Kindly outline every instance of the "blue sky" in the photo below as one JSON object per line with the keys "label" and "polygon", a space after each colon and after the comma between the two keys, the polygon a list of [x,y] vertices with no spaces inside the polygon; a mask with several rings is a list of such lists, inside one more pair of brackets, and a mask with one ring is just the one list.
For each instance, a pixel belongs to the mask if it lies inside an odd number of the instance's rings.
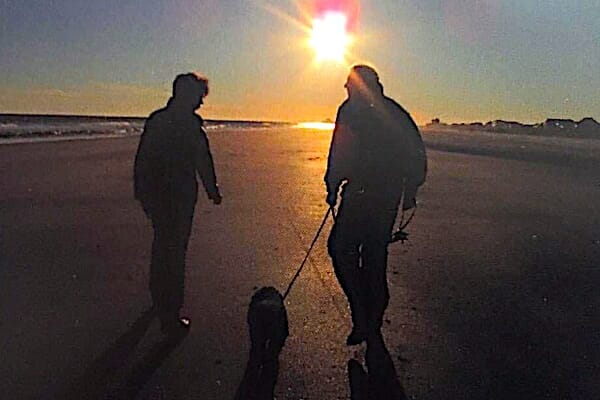
{"label": "blue sky", "polygon": [[436,116],[448,122],[505,119],[535,122],[550,117],[581,118],[588,115],[600,120],[600,0],[497,0],[362,0],[358,25],[346,64],[315,64],[313,51],[306,46],[307,34],[294,20],[306,24],[301,11],[310,0],[290,1],[244,0],[144,0],[109,0],[85,3],[79,0],[0,0],[0,112],[27,112],[128,115],[145,115],[165,103],[173,76],[193,69],[204,72],[211,81],[211,92],[202,115],[211,118],[291,120],[318,120],[334,117],[337,106],[345,97],[343,86],[349,63],[368,62],[378,69],[387,94],[403,104],[421,123]]}

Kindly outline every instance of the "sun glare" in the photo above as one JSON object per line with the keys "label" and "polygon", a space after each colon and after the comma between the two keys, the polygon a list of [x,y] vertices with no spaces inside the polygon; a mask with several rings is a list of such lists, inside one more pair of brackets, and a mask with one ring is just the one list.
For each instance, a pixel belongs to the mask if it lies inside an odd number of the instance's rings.
{"label": "sun glare", "polygon": [[314,19],[310,38],[309,42],[316,52],[317,61],[325,61],[330,60],[339,62],[343,62],[347,47],[351,41],[350,37],[347,31],[347,25],[348,21],[346,16],[343,12],[331,11],[323,13],[320,17]]}
{"label": "sun glare", "polygon": [[323,130],[332,131],[335,126],[336,125],[332,122],[301,122],[294,126],[297,128],[306,129]]}

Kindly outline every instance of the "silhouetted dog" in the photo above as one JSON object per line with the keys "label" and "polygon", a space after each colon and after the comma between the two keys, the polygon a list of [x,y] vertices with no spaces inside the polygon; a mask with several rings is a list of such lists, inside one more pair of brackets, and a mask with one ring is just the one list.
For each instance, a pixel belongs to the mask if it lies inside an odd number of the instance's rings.
{"label": "silhouetted dog", "polygon": [[274,390],[277,379],[279,362],[278,358],[281,351],[289,334],[287,314],[281,294],[274,287],[263,287],[253,294],[249,307],[247,318],[250,333],[251,347],[245,374],[236,394],[235,400],[272,400],[274,396]]}

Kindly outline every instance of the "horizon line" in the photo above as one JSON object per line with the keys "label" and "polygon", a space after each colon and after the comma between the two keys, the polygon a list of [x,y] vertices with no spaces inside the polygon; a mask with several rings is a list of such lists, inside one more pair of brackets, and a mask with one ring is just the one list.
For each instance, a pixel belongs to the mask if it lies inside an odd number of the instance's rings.
{"label": "horizon line", "polygon": [[[56,113],[31,113],[9,112],[0,112],[0,117],[12,116],[49,117],[67,117],[117,119],[129,118],[134,119],[147,119],[149,116],[129,115],[113,115],[91,114],[78,114]],[[320,123],[324,122],[331,123],[336,123],[328,118],[319,121],[313,120],[299,120],[295,121],[273,120],[247,119],[210,118],[209,118],[203,118],[204,121],[211,122],[234,122],[257,123],[290,124],[313,123]],[[589,116],[578,119],[559,117],[547,117],[542,121],[530,123],[523,122],[516,120],[510,120],[499,118],[495,119],[491,119],[485,122],[480,120],[479,121],[445,122],[439,118],[438,124],[443,125],[463,124],[465,125],[481,123],[484,124],[497,121],[501,122],[518,123],[524,125],[533,125],[542,123],[548,120],[571,120],[575,122],[581,121],[588,118],[596,120],[594,117]],[[431,125],[436,118],[417,125],[421,127],[426,127]]]}
{"label": "horizon line", "polygon": [[[68,117],[91,118],[120,119],[126,118],[137,119],[147,119],[149,116],[129,115],[118,115],[84,114],[51,113],[38,113],[0,112],[0,117],[7,116],[19,116],[42,117]],[[233,122],[263,123],[288,124],[295,124],[308,121],[296,121],[270,120],[248,119],[206,118],[202,117],[204,121]]]}

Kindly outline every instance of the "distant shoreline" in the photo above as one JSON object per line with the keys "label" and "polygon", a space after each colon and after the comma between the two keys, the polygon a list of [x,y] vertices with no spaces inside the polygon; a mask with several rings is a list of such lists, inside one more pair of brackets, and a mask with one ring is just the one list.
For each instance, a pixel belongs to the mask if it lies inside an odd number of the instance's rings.
{"label": "distant shoreline", "polygon": [[[128,120],[143,121],[147,119],[147,116],[115,116],[113,115],[109,116],[97,115],[75,114],[39,114],[17,113],[0,113],[0,122],[3,120],[13,118],[36,118],[59,119],[65,119],[74,118],[82,120],[90,120],[117,121]],[[203,119],[207,122],[216,123],[232,123],[265,124],[265,123],[281,125],[295,124],[299,122],[260,120],[232,119],[209,119]]]}
{"label": "distant shoreline", "polygon": [[[66,114],[42,114],[0,113],[0,137],[4,142],[19,139],[41,139],[45,137],[50,138],[60,136],[80,136],[99,135],[107,137],[112,136],[127,136],[141,133],[146,117],[132,116],[74,115]],[[449,131],[456,132],[509,134],[527,136],[576,138],[600,140],[600,124],[595,119],[587,117],[579,121],[568,119],[548,119],[543,122],[535,124],[525,124],[515,121],[496,120],[483,123],[479,122],[465,123],[445,123],[436,118],[427,124],[418,126],[424,134],[433,131]],[[271,128],[294,126],[310,128],[314,125],[314,129],[325,130],[333,130],[333,121],[329,120],[326,127],[324,123],[244,120],[206,119],[206,128],[210,130],[229,128],[238,129]]]}

